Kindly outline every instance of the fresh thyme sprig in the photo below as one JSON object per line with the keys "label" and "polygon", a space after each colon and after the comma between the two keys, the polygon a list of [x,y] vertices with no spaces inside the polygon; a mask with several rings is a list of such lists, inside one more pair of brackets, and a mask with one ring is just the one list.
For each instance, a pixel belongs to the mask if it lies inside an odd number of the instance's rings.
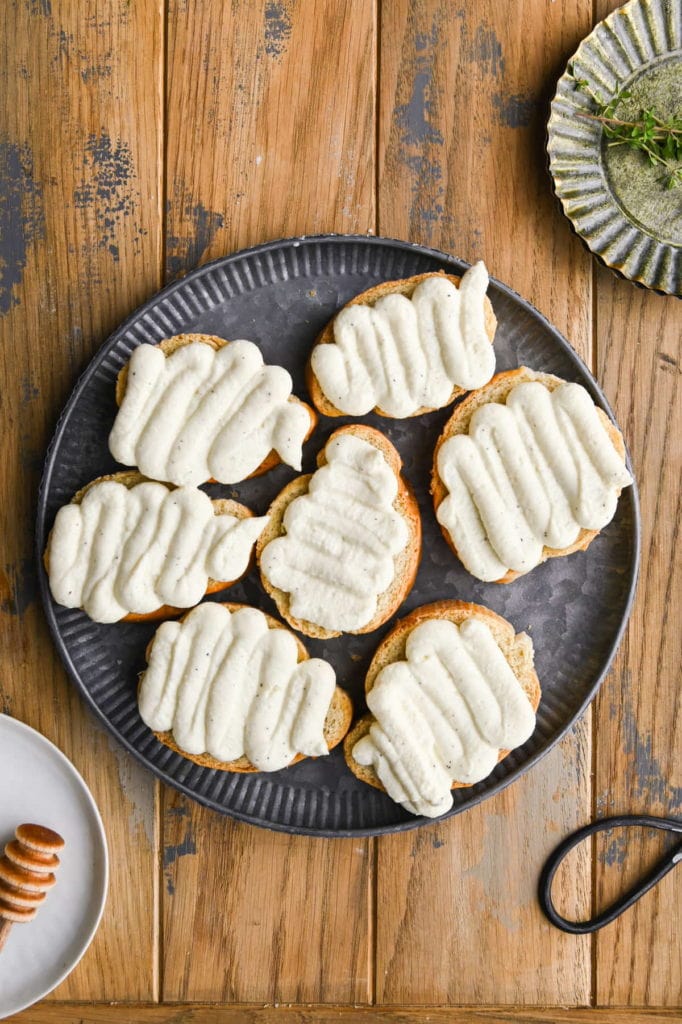
{"label": "fresh thyme sprig", "polygon": [[674,117],[667,120],[659,116],[653,108],[641,109],[638,117],[633,120],[625,120],[614,116],[620,101],[631,98],[631,93],[624,89],[619,90],[608,103],[604,104],[592,92],[587,81],[575,78],[577,86],[589,95],[597,107],[597,112],[577,111],[578,115],[601,123],[609,146],[625,145],[644,154],[652,166],[662,166],[665,170],[662,179],[667,189],[682,187],[682,166],[676,166],[682,159],[682,117]]}

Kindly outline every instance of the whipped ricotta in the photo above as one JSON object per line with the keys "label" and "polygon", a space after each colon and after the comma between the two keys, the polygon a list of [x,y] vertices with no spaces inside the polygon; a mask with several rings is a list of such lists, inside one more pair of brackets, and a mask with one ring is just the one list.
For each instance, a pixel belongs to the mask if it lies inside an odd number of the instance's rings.
{"label": "whipped ricotta", "polygon": [[182,622],[165,622],[155,633],[148,669],[143,675],[138,698],[141,718],[155,732],[171,731],[178,746],[189,754],[208,754],[225,763],[246,756],[259,771],[275,771],[288,765],[297,753],[313,756],[328,754],[323,725],[335,690],[335,674],[330,664],[318,658],[298,662],[298,644],[288,629],[270,628],[263,612],[246,606],[232,612],[217,603],[207,602],[193,609]]}
{"label": "whipped ricotta", "polygon": [[525,742],[535,729],[535,715],[529,700],[487,625],[474,617],[458,626],[448,620],[428,621],[416,627],[406,639],[406,660],[387,665],[377,676],[366,700],[375,719],[368,734],[355,744],[352,755],[359,764],[373,767],[389,795],[412,813],[436,818],[452,807],[452,782],[472,784],[485,778],[493,770],[502,749],[511,749]]}
{"label": "whipped ricotta", "polygon": [[108,441],[113,456],[124,465],[137,466],[144,475],[179,485],[198,485],[212,478],[223,483],[238,483],[255,471],[273,449],[285,464],[300,470],[303,440],[310,427],[310,415],[305,405],[290,401],[292,382],[289,373],[282,367],[265,365],[258,347],[251,342],[242,340],[229,343],[216,351],[209,345],[196,341],[180,347],[167,357],[159,346],[143,344],[134,350],[129,365],[125,394]]}
{"label": "whipped ricotta", "polygon": [[83,608],[93,620],[105,623],[118,621],[130,613],[145,614],[164,606],[191,607],[203,598],[209,578],[218,581],[236,581],[246,570],[255,543],[269,517],[238,518],[231,515],[216,515],[208,494],[188,486],[172,490],[158,482],[142,482],[129,489],[118,481],[102,481],[89,488],[79,504],[71,503],[58,510],[49,545],[49,583],[55,602],[70,608]]}
{"label": "whipped ricotta", "polygon": [[330,440],[325,449],[327,463],[312,474],[307,493],[297,498],[287,507],[283,521],[286,534],[270,542],[261,552],[260,565],[263,576],[274,586],[290,594],[290,615],[333,631],[357,631],[374,619],[379,595],[390,587],[395,577],[395,558],[407,545],[409,534],[405,520],[392,506],[399,490],[396,475],[379,450],[365,440],[351,434],[342,434]]}
{"label": "whipped ricotta", "polygon": [[449,403],[454,386],[470,390],[488,383],[495,370],[495,354],[485,328],[485,296],[489,281],[485,265],[480,261],[465,273],[458,288],[443,276],[428,277],[417,286],[411,298],[396,293],[383,296],[373,306],[358,304],[343,308],[334,320],[334,342],[316,345],[311,356],[311,367],[325,396],[339,410],[350,415],[364,415],[376,407],[395,419],[410,416],[422,408],[439,408]]}
{"label": "whipped ricotta", "polygon": [[574,544],[581,530],[600,530],[613,519],[621,489],[633,481],[607,432],[587,391],[580,385],[565,382],[552,391],[537,381],[520,383],[509,393],[505,404],[490,402],[473,413],[468,433],[452,436],[441,446],[437,460],[437,471],[449,493],[437,509],[437,519],[448,532],[462,562],[471,574],[486,582],[501,579],[510,569],[525,574],[542,560],[543,548],[562,549]]}

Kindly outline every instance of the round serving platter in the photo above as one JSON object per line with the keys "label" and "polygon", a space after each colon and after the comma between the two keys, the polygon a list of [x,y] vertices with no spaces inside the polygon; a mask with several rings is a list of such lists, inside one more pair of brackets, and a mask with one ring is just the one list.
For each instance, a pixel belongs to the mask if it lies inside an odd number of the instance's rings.
{"label": "round serving platter", "polygon": [[[57,509],[88,481],[117,469],[106,444],[116,411],[114,392],[115,377],[137,345],[185,332],[203,332],[231,339],[248,338],[259,345],[266,362],[283,364],[292,374],[295,394],[307,398],[303,370],[313,342],[321,328],[351,297],[379,282],[439,270],[461,275],[468,264],[431,249],[383,238],[329,235],[271,242],[206,264],[165,288],[136,311],[104,344],[78,382],[61,417],[48,453],[38,503],[37,552],[47,619],[64,664],[87,703],[120,742],[163,781],[213,809],[251,823],[283,831],[328,836],[370,835],[405,830],[433,820],[413,816],[382,793],[356,779],[346,767],[341,749],[272,774],[233,774],[200,767],[160,744],[139,717],[136,701],[137,676],[145,667],[144,650],[159,623],[95,624],[83,613],[53,603],[41,558]],[[630,610],[639,561],[639,517],[636,487],[623,491],[615,518],[584,553],[551,560],[509,586],[481,583],[468,574],[450,552],[435,519],[429,493],[432,451],[451,408],[401,422],[368,414],[360,420],[381,429],[400,450],[406,476],[416,491],[422,516],[423,552],[416,583],[396,617],[371,634],[320,641],[302,638],[311,655],[326,658],[354,700],[357,714],[363,711],[364,676],[374,651],[396,620],[419,605],[442,599],[459,599],[486,604],[532,636],[543,693],[533,737],[501,762],[485,781],[453,792],[455,815],[501,789],[528,769],[560,739],[594,696],[613,658]],[[584,384],[597,404],[612,415],[599,387],[565,339],[535,309],[507,287],[492,279],[488,293],[499,321],[495,342],[498,371],[523,364]],[[282,466],[236,487],[208,486],[210,494],[235,497],[261,514],[295,471]],[[230,601],[245,602],[277,615],[254,570],[226,593]],[[351,420],[322,418],[304,449],[303,473],[315,469],[315,457],[332,431]]]}

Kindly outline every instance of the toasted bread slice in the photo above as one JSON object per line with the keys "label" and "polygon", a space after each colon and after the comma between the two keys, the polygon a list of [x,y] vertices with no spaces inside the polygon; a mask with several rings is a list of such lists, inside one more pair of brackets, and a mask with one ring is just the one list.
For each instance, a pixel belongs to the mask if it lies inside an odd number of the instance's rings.
{"label": "toasted bread slice", "polygon": [[[449,620],[458,626],[467,619],[474,617],[481,619],[488,627],[529,699],[535,712],[538,708],[541,695],[540,683],[534,667],[532,642],[525,633],[516,634],[513,626],[505,619],[486,607],[468,602],[443,600],[416,609],[396,624],[377,649],[368,670],[365,683],[366,692],[370,691],[379,672],[387,665],[405,659],[407,637],[418,625],[430,620]],[[380,790],[385,791],[373,767],[361,765],[354,759],[352,752],[356,743],[368,733],[375,718],[370,714],[366,714],[358,720],[344,740],[344,754],[349,768],[357,778]],[[451,789],[465,788],[467,784],[454,781]],[[509,754],[509,750],[501,750],[499,756],[500,761]]]}
{"label": "toasted bread slice", "polygon": [[[129,489],[148,480],[135,469],[97,477],[78,491],[70,501],[74,504],[79,504],[87,492],[96,484],[108,481],[120,483]],[[214,515],[229,515],[239,519],[251,518],[255,514],[246,506],[231,499],[212,499]],[[152,612],[144,614],[129,613],[121,621],[153,621],[177,617],[188,610],[165,605]],[[251,571],[255,558],[254,550],[243,574],[236,579],[229,581],[217,581],[209,578],[206,594],[218,593],[232,586]],[[52,531],[50,531],[43,557],[43,564],[49,576],[49,556]],[[162,484],[170,491],[176,489],[170,484]]]}
{"label": "toasted bread slice", "polygon": [[[167,357],[181,347],[197,342],[208,345],[216,351],[231,343],[227,340],[216,336],[201,334],[182,334],[165,339],[157,344]],[[273,449],[260,465],[249,475],[248,479],[262,475],[279,464],[281,460]],[[117,376],[115,393],[117,405],[121,406],[125,394],[128,375],[128,364],[122,367]],[[316,411],[308,404],[292,394],[289,400],[305,408],[310,418],[310,427],[304,438],[304,443],[309,439],[317,424],[318,418]],[[212,479],[206,482],[216,482]]]}
{"label": "toasted bread slice", "polygon": [[[341,687],[336,686],[324,725],[325,740],[330,751],[341,742],[351,725],[353,710],[351,698]],[[260,771],[244,756],[231,762],[221,762],[209,754],[193,755],[184,751],[175,744],[172,732],[154,732],[157,740],[177,753],[198,765],[212,769],[237,773],[252,773]],[[310,656],[299,638],[295,637],[298,650],[298,663],[308,660]],[[286,629],[283,623],[263,611],[270,628]],[[229,611],[233,612],[248,606],[240,603],[221,602]],[[153,637],[147,647],[145,657],[149,662],[154,641]],[[298,754],[290,764],[294,764],[305,759],[305,755]],[[138,679],[138,693],[141,684],[144,673]]]}
{"label": "toasted bread slice", "polygon": [[[379,299],[391,294],[401,294],[410,299],[419,284],[430,277],[443,277],[458,287],[461,280],[460,276],[450,275],[441,271],[417,275],[409,278],[381,283],[354,297],[343,308],[359,305],[374,306]],[[314,372],[309,358],[306,368],[306,382],[313,404],[321,414],[331,417],[336,417],[348,415],[332,404],[324,393]],[[497,322],[490,300],[485,296],[485,326],[491,344],[493,343]],[[316,339],[314,346],[334,343],[334,317],[324,328]],[[458,397],[467,393],[464,389],[455,386],[449,398],[440,408],[446,407]],[[422,407],[411,414],[409,418],[436,410],[432,408]],[[382,417],[394,418],[377,406],[373,411]]]}
{"label": "toasted bread slice", "polygon": [[[396,449],[379,430],[359,424],[350,424],[334,432],[326,443],[344,432],[354,434],[375,447],[382,453],[397,478],[398,492],[392,507],[404,518],[409,530],[409,539],[407,545],[395,560],[395,572],[392,585],[379,597],[376,614],[363,628],[352,632],[367,633],[376,629],[394,614],[413,586],[421,555],[421,521],[415,496],[409,484],[401,475],[402,462]],[[260,569],[262,551],[274,539],[285,534],[283,520],[287,507],[298,497],[307,493],[312,474],[294,478],[276,497],[268,510],[269,520],[256,545],[256,558]],[[311,622],[294,618],[290,613],[290,594],[272,585],[261,570],[261,579],[265,589],[274,601],[281,616],[293,627],[311,638],[325,639],[341,635],[340,631],[332,631]],[[317,456],[318,468],[326,464],[325,448]]]}
{"label": "toasted bread slice", "polygon": [[[441,447],[450,437],[467,432],[473,415],[478,408],[491,402],[504,403],[512,390],[522,382],[539,381],[551,392],[565,382],[557,376],[522,367],[499,373],[486,386],[471,393],[457,406],[438,439],[434,452],[431,483],[431,493],[433,497],[435,512],[449,493],[438,472],[438,455]],[[543,548],[542,562],[554,557],[565,556],[586,549],[600,531],[582,529],[573,544],[563,549]],[[602,409],[596,407],[597,413],[619,455],[625,462],[625,446],[623,438],[619,430]],[[509,583],[525,574],[510,569],[504,576],[493,582],[500,583]],[[458,553],[446,528],[441,525],[441,529],[447,543],[457,558]]]}

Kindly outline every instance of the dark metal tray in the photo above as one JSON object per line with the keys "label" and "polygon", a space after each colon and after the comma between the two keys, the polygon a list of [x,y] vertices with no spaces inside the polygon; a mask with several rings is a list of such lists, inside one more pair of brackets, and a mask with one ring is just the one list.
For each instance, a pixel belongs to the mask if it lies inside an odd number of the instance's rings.
{"label": "dark metal tray", "polygon": [[[57,509],[89,480],[118,469],[107,448],[107,437],[115,416],[114,380],[135,346],[183,332],[205,332],[231,339],[248,338],[259,345],[267,362],[281,363],[291,372],[296,393],[305,398],[304,365],[317,332],[347,300],[378,282],[441,269],[461,274],[468,265],[436,251],[384,238],[329,235],[272,242],[208,263],[167,287],[136,311],[104,344],[78,382],[60,420],[47,456],[38,504],[37,545],[42,592],[48,623],[68,672],[90,707],[119,741],[162,780],[209,807],[245,821],[283,831],[330,836],[377,834],[408,829],[430,821],[410,815],[384,794],[358,781],[346,767],[341,749],[272,774],[237,775],[201,768],[160,744],[138,716],[135,685],[155,623],[97,625],[83,613],[59,607],[52,600],[40,558]],[[624,491],[615,518],[584,553],[549,561],[509,587],[478,582],[464,570],[449,551],[435,519],[428,490],[434,444],[451,408],[413,419],[395,421],[370,415],[362,419],[384,431],[402,454],[405,474],[418,494],[424,537],[422,560],[416,583],[398,615],[437,599],[457,598],[486,604],[532,636],[543,693],[533,737],[501,762],[484,782],[454,791],[453,815],[476,804],[525,772],[562,737],[593,697],[612,660],[630,611],[639,560],[639,517],[636,487]],[[584,384],[597,403],[611,414],[603,395],[583,363],[556,329],[511,289],[493,280],[488,291],[499,322],[495,344],[498,371],[523,364]],[[363,678],[374,651],[394,620],[372,634],[316,641],[303,638],[311,655],[329,659],[340,682],[353,695],[358,713],[363,710]],[[210,493],[238,497],[260,514],[295,472],[281,465],[265,475],[232,488],[212,485]],[[277,614],[255,571],[228,592],[229,600],[246,602]],[[330,433],[348,419],[322,419],[304,451],[304,473],[314,469],[316,454]]]}

